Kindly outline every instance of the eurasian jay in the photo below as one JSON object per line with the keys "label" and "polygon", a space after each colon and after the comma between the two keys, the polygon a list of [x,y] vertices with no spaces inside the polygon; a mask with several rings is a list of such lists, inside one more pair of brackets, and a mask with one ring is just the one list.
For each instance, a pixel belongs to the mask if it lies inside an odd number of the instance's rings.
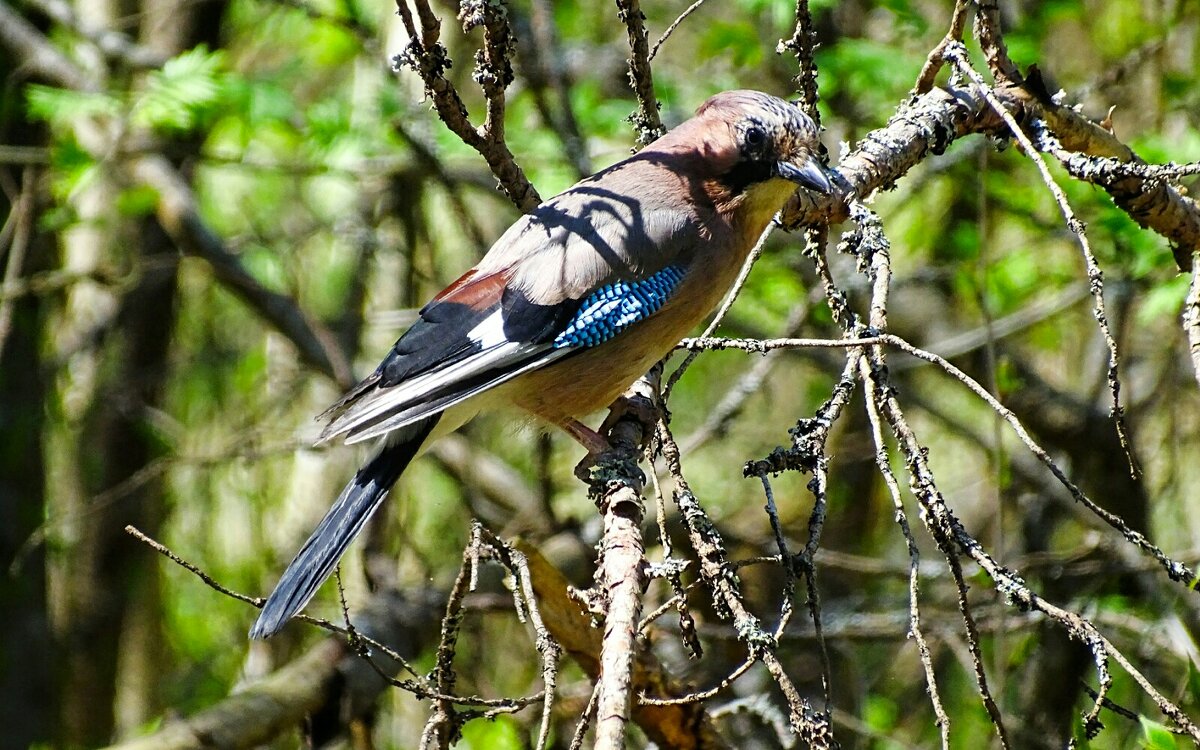
{"label": "eurasian jay", "polygon": [[249,634],[253,639],[271,636],[307,604],[409,463],[434,439],[458,428],[482,409],[515,406],[545,422],[561,427],[595,454],[608,447],[605,439],[576,420],[611,404],[629,384],[664,356],[717,305],[730,287],[754,243],[797,186],[828,193],[831,185],[815,157],[819,137],[813,122],[796,106],[770,95],[742,89],[712,96],[692,117],[633,156],[602,171],[545,202],[511,226],[480,261],[422,308],[417,322],[402,335],[377,369],[321,416],[328,421],[320,440],[342,438],[349,444],[382,437],[380,448],[352,479],[283,574]]}

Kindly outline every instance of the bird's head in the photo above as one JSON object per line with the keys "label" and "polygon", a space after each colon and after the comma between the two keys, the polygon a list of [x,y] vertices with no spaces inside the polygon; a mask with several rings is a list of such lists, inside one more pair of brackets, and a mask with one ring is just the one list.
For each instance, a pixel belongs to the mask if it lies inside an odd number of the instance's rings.
{"label": "bird's head", "polygon": [[718,207],[766,222],[798,186],[827,194],[833,189],[816,156],[819,147],[818,130],[812,120],[796,106],[782,99],[752,90],[726,91],[711,97],[697,110],[696,117],[684,128],[686,142],[696,149],[694,166],[704,175],[706,189]]}

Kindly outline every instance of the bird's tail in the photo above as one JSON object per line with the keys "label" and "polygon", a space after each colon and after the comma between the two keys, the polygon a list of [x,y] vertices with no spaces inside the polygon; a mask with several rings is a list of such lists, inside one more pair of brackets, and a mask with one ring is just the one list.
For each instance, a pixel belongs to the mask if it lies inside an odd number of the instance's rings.
{"label": "bird's tail", "polygon": [[332,571],[349,545],[361,531],[381,503],[388,491],[415,456],[440,418],[440,413],[412,423],[392,432],[381,450],[361,468],[345,488],[307,541],[288,566],[264,606],[249,634],[251,638],[266,638],[278,632],[288,620],[305,606]]}

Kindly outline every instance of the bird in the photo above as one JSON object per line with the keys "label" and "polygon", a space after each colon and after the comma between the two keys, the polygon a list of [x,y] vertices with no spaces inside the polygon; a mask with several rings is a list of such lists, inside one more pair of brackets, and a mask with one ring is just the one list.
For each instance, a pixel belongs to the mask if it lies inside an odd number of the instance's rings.
{"label": "bird", "polygon": [[376,439],[380,446],[346,486],[277,582],[249,633],[251,638],[269,638],[306,606],[412,460],[431,442],[463,425],[481,410],[516,408],[565,431],[594,455],[608,448],[606,439],[579,420],[611,404],[630,384],[664,356],[718,305],[769,222],[798,188],[828,195],[832,184],[820,162],[819,128],[797,105],[760,91],[734,90],[711,96],[691,117],[633,155],[581,181],[518,219],[474,266],[428,302],[375,370],[319,417],[326,423],[318,442],[341,439],[350,444]]}

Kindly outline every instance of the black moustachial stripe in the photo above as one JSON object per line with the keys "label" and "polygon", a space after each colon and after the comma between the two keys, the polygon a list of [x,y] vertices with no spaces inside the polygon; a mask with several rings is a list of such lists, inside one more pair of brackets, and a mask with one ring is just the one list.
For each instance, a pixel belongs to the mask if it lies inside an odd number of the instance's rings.
{"label": "black moustachial stripe", "polygon": [[770,161],[742,159],[736,165],[718,178],[719,183],[728,190],[731,195],[738,195],[745,191],[751,185],[766,181],[773,176],[773,167]]}

